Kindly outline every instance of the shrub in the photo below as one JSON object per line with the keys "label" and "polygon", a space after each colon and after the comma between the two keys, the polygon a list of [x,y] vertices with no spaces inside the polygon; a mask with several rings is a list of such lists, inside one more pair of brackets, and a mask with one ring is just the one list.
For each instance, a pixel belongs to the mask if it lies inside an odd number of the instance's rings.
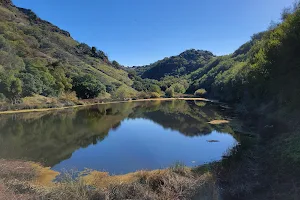
{"label": "shrub", "polygon": [[97,97],[100,93],[105,93],[105,86],[97,79],[93,76],[89,74],[85,74],[87,75],[78,76],[73,79],[73,89],[76,93],[79,98],[90,99],[88,98],[93,98]]}
{"label": "shrub", "polygon": [[138,99],[146,99],[150,98],[150,95],[148,93],[144,92],[140,92],[138,95]]}
{"label": "shrub", "polygon": [[38,77],[33,75],[34,74],[26,73],[21,73],[19,76],[22,81],[23,85],[23,91],[22,95],[25,96],[33,96],[35,94],[41,94],[43,90],[43,83]]}
{"label": "shrub", "polygon": [[151,84],[148,89],[149,93],[150,92],[160,93],[161,91],[160,87],[158,85],[152,84]]}
{"label": "shrub", "polygon": [[47,97],[40,95],[33,95],[35,96],[27,97],[23,98],[22,101],[21,105],[23,108],[21,109],[36,109],[50,107],[60,107],[62,106],[58,101],[56,98],[51,97]]}
{"label": "shrub", "polygon": [[160,96],[160,94],[156,92],[151,92],[150,94],[150,98],[159,98]]}
{"label": "shrub", "polygon": [[63,93],[62,93],[60,97],[60,100],[68,101],[77,102],[78,100],[77,96],[75,91],[70,92],[68,91]]}
{"label": "shrub", "polygon": [[0,65],[4,66],[4,69],[9,70],[14,70],[19,71],[17,70],[22,70],[26,67],[25,66],[23,59],[18,56],[14,54],[10,53],[0,50]]}
{"label": "shrub", "polygon": [[116,91],[117,87],[113,84],[111,85],[106,85],[106,90],[108,93],[112,93]]}
{"label": "shrub", "polygon": [[6,97],[12,101],[12,103],[17,103],[18,98],[19,99],[22,92],[22,83],[20,79],[13,76],[14,75],[1,73],[0,76],[0,87],[1,91]]}
{"label": "shrub", "polygon": [[120,69],[121,67],[121,66],[118,62],[114,60],[113,62],[112,60],[112,66],[117,69]]}
{"label": "shrub", "polygon": [[6,100],[6,98],[4,94],[2,93],[0,93],[0,102],[5,102]]}
{"label": "shrub", "polygon": [[201,97],[206,96],[204,95],[208,92],[204,89],[199,89],[195,91],[194,95],[198,97]]}
{"label": "shrub", "polygon": [[174,85],[170,86],[174,88],[174,92],[179,93],[185,93],[185,91],[186,91],[184,86],[182,84],[176,83],[177,84],[172,84]]}
{"label": "shrub", "polygon": [[165,91],[166,96],[169,97],[173,97],[174,95],[174,89],[171,87],[169,88]]}
{"label": "shrub", "polygon": [[143,83],[139,81],[134,81],[132,86],[135,90],[139,91],[143,91],[144,89]]}
{"label": "shrub", "polygon": [[122,99],[122,100],[134,97],[136,96],[136,91],[131,88],[130,88],[125,85],[120,86],[112,95],[114,99]]}

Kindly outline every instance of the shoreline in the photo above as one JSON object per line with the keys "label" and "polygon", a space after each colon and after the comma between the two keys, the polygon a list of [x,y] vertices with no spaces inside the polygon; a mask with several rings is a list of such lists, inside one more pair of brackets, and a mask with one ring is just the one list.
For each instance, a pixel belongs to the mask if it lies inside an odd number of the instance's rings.
{"label": "shoreline", "polygon": [[[125,199],[125,197],[132,197],[129,199],[162,199],[172,199],[176,196],[181,196],[191,200],[201,190],[205,191],[205,194],[213,193],[217,190],[213,187],[207,189],[207,185],[214,185],[214,179],[210,172],[203,171],[179,165],[169,167],[164,169],[150,170],[140,170],[126,174],[116,175],[110,175],[108,172],[83,170],[81,175],[77,178],[73,179],[73,172],[57,172],[38,163],[29,161],[0,159],[0,166],[4,169],[0,171],[0,199],[6,198],[4,199],[96,199],[111,199],[111,195],[113,194],[114,199]],[[57,176],[64,174],[59,182],[54,181]]]}
{"label": "shoreline", "polygon": [[19,113],[38,112],[43,112],[50,111],[61,110],[65,109],[83,107],[87,106],[100,105],[111,104],[118,103],[135,102],[158,101],[162,101],[181,100],[193,100],[211,102],[217,102],[215,101],[203,98],[191,97],[193,98],[184,98],[182,97],[178,98],[174,97],[176,98],[162,98],[144,99],[131,100],[123,101],[111,101],[107,102],[95,103],[80,105],[68,106],[51,108],[47,108],[31,109],[14,110],[0,111],[0,115],[3,114],[12,114]]}

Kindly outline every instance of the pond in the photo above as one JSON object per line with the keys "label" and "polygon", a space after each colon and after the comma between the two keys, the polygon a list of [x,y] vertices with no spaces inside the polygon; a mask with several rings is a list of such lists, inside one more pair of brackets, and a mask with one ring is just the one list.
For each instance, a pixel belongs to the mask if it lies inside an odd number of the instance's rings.
{"label": "pond", "polygon": [[25,113],[6,115],[0,115],[0,158],[9,159],[22,159],[39,162],[57,171],[68,170],[82,170],[86,168],[95,170],[106,171],[112,174],[122,174],[139,170],[148,170],[165,168],[179,162],[191,167],[219,160],[233,147],[238,144],[238,140],[230,124],[213,125],[208,123],[213,120],[228,118],[215,104],[196,101],[172,100],[174,101],[158,101],[134,102],[99,105],[46,112]]}

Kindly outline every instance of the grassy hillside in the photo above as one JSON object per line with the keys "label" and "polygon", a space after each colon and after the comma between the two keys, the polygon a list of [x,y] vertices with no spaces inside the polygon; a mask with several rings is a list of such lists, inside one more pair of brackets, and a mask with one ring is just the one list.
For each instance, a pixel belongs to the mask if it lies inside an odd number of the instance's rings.
{"label": "grassy hillside", "polygon": [[7,100],[13,103],[18,103],[22,97],[36,95],[51,96],[58,97],[65,93],[76,91],[78,98],[91,98],[105,96],[105,92],[113,95],[121,90],[127,93],[135,93],[136,91],[131,88],[132,80],[128,77],[128,73],[117,66],[112,64],[104,52],[88,45],[75,41],[67,31],[62,30],[48,22],[41,19],[34,13],[30,10],[14,7],[10,1],[6,0],[0,0],[0,7],[0,96],[1,100]]}
{"label": "grassy hillside", "polygon": [[300,76],[300,59],[299,55],[300,49],[300,41],[299,36],[300,28],[299,24],[300,16],[299,4],[296,4],[293,9],[287,10],[283,13],[281,22],[271,27],[267,31],[253,36],[251,41],[243,45],[233,54],[212,59],[210,63],[201,69],[195,71],[190,74],[190,78],[192,82],[191,91],[200,88],[205,88],[209,93],[211,97],[233,102],[243,102],[255,106],[263,104],[266,107],[272,110],[276,110],[280,108],[299,108],[298,104],[300,83],[299,74]]}
{"label": "grassy hillside", "polygon": [[300,28],[299,24],[300,18],[299,4],[296,3],[293,8],[284,10],[282,14],[282,20],[278,23],[273,25],[263,32],[253,35],[250,41],[244,44],[233,53],[229,55],[219,56],[215,56],[211,53],[206,51],[192,50],[188,50],[177,56],[166,58],[148,66],[134,67],[133,69],[140,77],[159,80],[158,84],[164,90],[176,83],[183,81],[185,82],[185,90],[180,91],[192,94],[197,90],[202,88],[206,90],[209,97],[233,103],[245,103],[251,110],[254,106],[261,105],[265,108],[275,110],[280,107],[291,108],[296,106],[298,108],[300,81],[299,77],[300,73],[300,56],[299,58],[300,46],[299,36]]}
{"label": "grassy hillside", "polygon": [[247,74],[248,70],[247,64],[248,60],[253,54],[252,49],[255,44],[260,41],[265,33],[264,32],[253,35],[250,41],[244,44],[233,53],[229,55],[214,57],[216,58],[211,59],[209,63],[203,67],[193,72],[188,75],[188,79],[191,81],[191,85],[188,91],[192,92],[200,88],[204,88],[209,94],[212,98],[216,98],[221,100],[230,101],[240,100],[242,91],[238,90],[238,88],[234,88],[235,85],[243,84],[241,78]]}

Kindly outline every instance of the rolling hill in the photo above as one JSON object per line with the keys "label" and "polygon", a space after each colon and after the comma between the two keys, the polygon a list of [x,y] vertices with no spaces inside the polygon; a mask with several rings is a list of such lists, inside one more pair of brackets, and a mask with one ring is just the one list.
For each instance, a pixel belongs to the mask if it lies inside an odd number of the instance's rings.
{"label": "rolling hill", "polygon": [[[65,31],[50,23],[41,19],[34,13],[30,10],[14,6],[10,0],[0,0],[0,87],[1,99],[6,98],[12,100],[16,100],[22,97],[35,95],[52,96],[59,96],[65,92],[76,91],[77,95],[83,93],[79,98],[95,97],[99,94],[109,93],[112,95],[125,92],[131,94],[136,92],[131,86],[133,82],[128,76],[127,72],[112,64],[104,52],[95,48],[79,42],[73,39],[69,32]],[[86,92],[79,92],[84,90]]]}
{"label": "rolling hill", "polygon": [[182,76],[187,74],[206,65],[211,59],[215,57],[211,52],[207,51],[191,49],[185,51],[178,55],[165,58],[154,63],[149,65],[137,67],[133,67],[142,78],[146,78],[159,80],[166,76]]}

